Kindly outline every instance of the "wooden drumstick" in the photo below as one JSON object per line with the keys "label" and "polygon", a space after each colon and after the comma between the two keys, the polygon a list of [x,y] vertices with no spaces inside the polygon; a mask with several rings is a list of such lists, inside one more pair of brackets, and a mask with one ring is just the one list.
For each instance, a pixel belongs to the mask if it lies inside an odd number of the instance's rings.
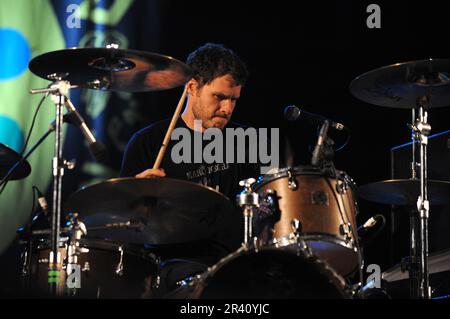
{"label": "wooden drumstick", "polygon": [[153,169],[158,169],[160,165],[166,150],[172,133],[174,129],[180,113],[181,113],[182,107],[185,101],[187,92],[187,86],[185,86],[183,93],[180,99],[169,126],[162,144],[160,149],[156,160],[154,164]]}

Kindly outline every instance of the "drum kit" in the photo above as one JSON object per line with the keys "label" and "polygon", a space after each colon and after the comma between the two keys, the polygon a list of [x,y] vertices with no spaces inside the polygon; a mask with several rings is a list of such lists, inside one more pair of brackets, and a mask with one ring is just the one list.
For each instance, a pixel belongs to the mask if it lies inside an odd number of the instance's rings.
{"label": "drum kit", "polygon": [[[237,194],[236,203],[211,188],[186,181],[167,178],[140,179],[136,178],[115,178],[82,189],[72,194],[63,205],[61,201],[62,179],[67,163],[62,157],[62,127],[64,120],[63,108],[76,114],[78,124],[87,137],[90,132],[66,94],[72,88],[83,88],[130,92],[163,90],[183,85],[190,77],[190,69],[183,63],[170,57],[152,53],[119,49],[114,44],[104,48],[76,48],[50,52],[34,58],[28,66],[38,76],[53,81],[48,88],[32,90],[31,93],[51,94],[56,107],[55,134],[55,155],[53,161],[53,200],[50,229],[29,228],[21,234],[24,244],[22,275],[26,289],[49,292],[50,296],[99,298],[116,297],[142,297],[145,290],[158,289],[162,259],[151,247],[167,246],[187,243],[212,236],[231,220],[242,219],[244,237],[241,247],[201,273],[179,282],[178,288],[164,295],[165,298],[354,298],[361,296],[363,259],[356,217],[358,213],[357,196],[382,204],[417,206],[411,212],[411,256],[410,263],[411,297],[430,298],[428,266],[428,222],[430,205],[450,202],[450,181],[427,180],[427,137],[431,129],[427,119],[430,108],[450,105],[450,60],[424,60],[391,65],[363,74],[351,83],[350,90],[354,96],[366,102],[385,107],[412,109],[413,141],[411,179],[382,181],[358,187],[346,173],[335,169],[333,162],[333,141],[326,135],[330,122],[324,121],[310,166],[288,167],[241,182],[242,192]],[[0,187],[8,180],[25,178],[32,170],[26,160],[30,152],[23,157],[0,143]],[[155,168],[159,165],[172,129],[172,124],[166,135]],[[172,120],[178,117],[186,95],[185,89]],[[61,228],[61,217],[65,217],[66,224]],[[420,153],[420,163],[416,163],[416,153]]]}

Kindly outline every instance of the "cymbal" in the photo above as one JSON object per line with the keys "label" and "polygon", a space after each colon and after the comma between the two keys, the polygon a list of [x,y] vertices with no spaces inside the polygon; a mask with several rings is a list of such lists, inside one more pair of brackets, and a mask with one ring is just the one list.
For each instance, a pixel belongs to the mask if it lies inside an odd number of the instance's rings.
{"label": "cymbal", "polygon": [[180,86],[191,78],[189,67],[180,61],[168,56],[147,52],[109,48],[73,48],[49,52],[36,57],[29,63],[29,69],[38,76],[45,79],[52,80],[55,74],[75,85],[85,88],[116,91],[136,92],[164,90]]}
{"label": "cymbal", "polygon": [[[416,205],[418,197],[420,194],[420,180],[402,179],[395,180],[386,180],[365,185],[358,187],[358,192],[359,196],[369,201],[385,204],[400,205]],[[450,182],[446,181],[428,180],[428,198],[432,206],[433,205],[441,205],[450,203]]]}
{"label": "cymbal", "polygon": [[[9,171],[22,157],[16,152],[0,142],[0,179],[4,178]],[[30,174],[31,170],[29,163],[25,159],[20,165],[8,180],[17,180],[22,179],[26,177]]]}
{"label": "cymbal", "polygon": [[[152,178],[148,179],[130,178],[115,178],[81,189],[70,196],[63,207],[66,212],[78,213],[82,222],[89,228],[99,225],[113,224],[130,222],[134,229],[116,228],[106,230],[88,231],[88,236],[100,237],[107,239],[139,244],[147,243],[157,245],[183,243],[208,238],[215,234],[233,218],[241,218],[233,204],[228,198],[211,188],[187,181],[168,178]],[[135,227],[140,224],[141,228]]]}
{"label": "cymbal", "polygon": [[[428,261],[429,273],[432,274],[443,272],[450,271],[450,249],[446,249],[441,251],[430,254]],[[403,280],[409,278],[409,273],[407,270],[403,270],[402,264],[398,264],[393,267],[389,269],[382,273],[382,279],[388,282],[393,282]]]}
{"label": "cymbal", "polygon": [[418,100],[428,96],[428,108],[434,108],[448,106],[450,105],[450,59],[428,59],[394,64],[373,70],[359,76],[352,81],[350,85],[350,92],[357,98],[368,103],[380,106],[394,108],[416,108]]}

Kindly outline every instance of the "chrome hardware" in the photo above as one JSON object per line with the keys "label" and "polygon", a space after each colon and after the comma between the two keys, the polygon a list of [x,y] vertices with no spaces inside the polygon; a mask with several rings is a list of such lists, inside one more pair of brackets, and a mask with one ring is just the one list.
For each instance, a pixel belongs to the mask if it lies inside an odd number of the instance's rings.
{"label": "chrome hardware", "polygon": [[120,253],[120,259],[115,272],[118,276],[122,276],[123,274],[123,247],[121,246],[119,246],[118,249]]}
{"label": "chrome hardware", "polygon": [[348,241],[352,239],[351,235],[352,231],[352,227],[350,223],[346,223],[348,224],[341,224],[339,227],[340,234],[343,236],[345,236],[345,240]]}
{"label": "chrome hardware", "polygon": [[237,204],[241,207],[243,207],[244,225],[244,245],[248,246],[251,242],[253,237],[253,209],[260,206],[259,197],[258,193],[254,192],[251,187],[256,180],[253,178],[249,178],[251,179],[246,179],[239,182],[239,186],[244,186],[244,190],[239,194],[237,195],[236,200]]}
{"label": "chrome hardware", "polygon": [[295,180],[295,175],[293,175],[293,173],[291,169],[290,168],[287,172],[288,176],[288,188],[291,190],[296,190],[298,189],[298,185],[296,179]]}
{"label": "chrome hardware", "polygon": [[294,235],[298,236],[300,235],[302,231],[302,227],[301,223],[298,219],[294,219],[291,221],[291,225]]}

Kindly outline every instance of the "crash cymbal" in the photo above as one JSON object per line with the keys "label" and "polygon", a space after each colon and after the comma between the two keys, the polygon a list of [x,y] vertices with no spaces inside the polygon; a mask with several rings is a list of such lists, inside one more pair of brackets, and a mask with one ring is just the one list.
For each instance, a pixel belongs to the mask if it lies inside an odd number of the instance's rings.
{"label": "crash cymbal", "polygon": [[[139,244],[173,244],[193,241],[210,237],[226,225],[230,218],[240,218],[231,201],[220,193],[208,187],[182,180],[167,178],[140,179],[136,178],[115,178],[82,189],[71,195],[64,205],[66,212],[78,213],[81,221],[85,223],[88,229],[98,225],[129,222],[133,225],[133,229],[121,228],[93,231],[88,231],[88,236],[99,237],[107,239]],[[142,227],[136,227],[139,223]]]}
{"label": "crash cymbal", "polygon": [[45,79],[52,80],[55,74],[79,87],[104,90],[134,92],[164,90],[180,86],[190,79],[190,68],[180,61],[168,56],[147,52],[109,48],[72,48],[49,52],[36,57],[29,63],[29,69],[38,76]]}
{"label": "crash cymbal", "polygon": [[416,108],[418,100],[426,96],[429,102],[428,108],[433,108],[450,106],[450,59],[428,59],[423,60],[399,63],[383,67],[370,71],[354,79],[350,85],[350,92],[357,98],[368,103],[380,106],[394,108]]}
{"label": "crash cymbal", "polygon": [[[400,205],[416,205],[418,197],[420,194],[420,180],[400,179],[395,180],[386,180],[365,185],[358,187],[358,192],[359,196],[369,201],[385,204]],[[428,180],[428,198],[432,206],[433,205],[441,205],[450,203],[450,182],[446,181]]]}
{"label": "crash cymbal", "polygon": [[[9,171],[22,157],[16,152],[0,142],[0,180],[4,178]],[[17,180],[22,179],[28,176],[31,172],[31,168],[28,162],[25,159],[10,177],[9,180]]]}

